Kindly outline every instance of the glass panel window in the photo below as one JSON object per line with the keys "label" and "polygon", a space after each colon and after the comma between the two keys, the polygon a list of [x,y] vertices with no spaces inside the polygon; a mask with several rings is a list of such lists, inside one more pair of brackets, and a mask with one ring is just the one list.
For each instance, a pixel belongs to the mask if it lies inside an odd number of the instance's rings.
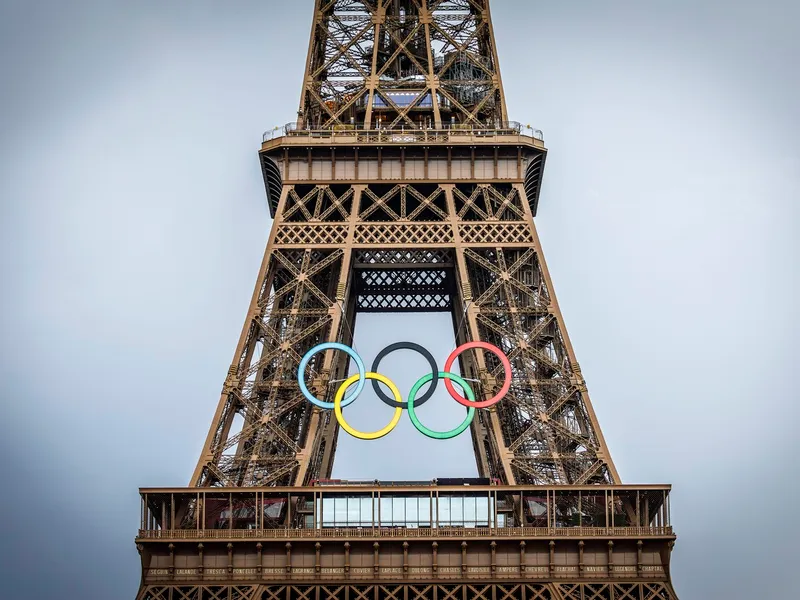
{"label": "glass panel window", "polygon": [[380,502],[380,521],[381,527],[390,527],[393,522],[393,509],[392,498],[381,497]]}
{"label": "glass panel window", "polygon": [[[317,522],[321,527],[373,527],[373,498],[356,496],[346,497],[336,497],[330,496],[323,499],[321,503],[317,504],[316,512]],[[387,511],[390,516],[392,512],[390,504]]]}
{"label": "glass panel window", "polygon": [[334,501],[334,519],[333,526],[343,526],[347,525],[348,519],[348,498],[344,497],[338,497],[333,499]]}
{"label": "glass panel window", "polygon": [[465,497],[463,504],[464,508],[463,519],[463,526],[468,527],[476,527],[477,511],[477,498],[471,497]]}
{"label": "glass panel window", "polygon": [[399,527],[405,526],[406,518],[405,510],[406,498],[392,498],[393,512],[392,526]]}
{"label": "glass panel window", "polygon": [[373,503],[371,498],[360,498],[360,504],[361,526],[366,527],[371,527],[373,523],[373,516],[372,511],[373,507]]}
{"label": "glass panel window", "polygon": [[484,496],[475,499],[476,501],[476,526],[481,527],[488,527],[490,523],[489,508],[489,498]]}
{"label": "glass panel window", "polygon": [[334,498],[321,498],[322,512],[322,520],[323,526],[331,526],[334,522],[335,515],[334,514],[335,507],[334,506]]}
{"label": "glass panel window", "polygon": [[445,527],[450,525],[451,513],[450,500],[452,499],[449,497],[438,497],[437,509],[438,519],[439,526]]}
{"label": "glass panel window", "polygon": [[431,500],[428,496],[423,498],[419,498],[418,503],[418,522],[420,527],[431,527]]}
{"label": "glass panel window", "polygon": [[450,506],[451,511],[450,520],[450,526],[458,527],[463,526],[464,518],[464,497],[453,497]]}
{"label": "glass panel window", "polygon": [[419,505],[420,499],[415,497],[406,499],[406,527],[413,528],[417,528],[419,525]]}

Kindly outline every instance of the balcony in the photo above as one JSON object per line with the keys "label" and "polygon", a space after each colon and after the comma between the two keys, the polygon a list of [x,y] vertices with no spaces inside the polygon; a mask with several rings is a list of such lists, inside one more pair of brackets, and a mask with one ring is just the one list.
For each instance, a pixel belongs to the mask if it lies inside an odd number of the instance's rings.
{"label": "balcony", "polygon": [[339,144],[343,145],[362,144],[438,144],[503,143],[522,143],[544,149],[543,133],[539,130],[524,126],[518,122],[505,122],[484,126],[478,126],[450,123],[442,124],[441,128],[411,128],[405,127],[364,129],[363,124],[340,125],[329,129],[314,130],[298,128],[297,123],[292,123],[264,132],[262,150],[270,150],[277,146],[319,144]]}
{"label": "balcony", "polygon": [[670,521],[669,486],[544,486],[540,487],[483,485],[381,485],[373,483],[316,486],[301,488],[209,488],[141,489],[142,517],[138,539],[142,541],[177,540],[359,540],[469,539],[572,538],[674,538]]}

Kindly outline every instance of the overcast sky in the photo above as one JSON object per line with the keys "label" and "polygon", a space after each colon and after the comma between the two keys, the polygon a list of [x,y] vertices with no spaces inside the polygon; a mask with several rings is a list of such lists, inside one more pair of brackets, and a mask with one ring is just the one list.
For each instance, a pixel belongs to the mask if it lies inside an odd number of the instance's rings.
{"label": "overcast sky", "polygon": [[[132,600],[141,574],[133,542],[138,522],[138,486],[186,485],[201,449],[244,317],[270,225],[257,157],[262,131],[295,117],[313,4],[312,0],[138,0],[1,0],[0,5],[0,321],[2,325],[0,451],[5,461],[0,556],[4,595],[20,600],[63,598]],[[679,538],[673,562],[677,590],[686,599],[792,598],[798,524],[797,368],[798,204],[800,197],[798,4],[791,0],[554,1],[494,0],[493,13],[511,117],[542,129],[550,152],[537,223],[563,312],[612,455],[626,483],[674,483],[673,515]],[[417,463],[423,476],[462,474],[474,469],[468,436],[439,446],[438,462],[420,448],[418,435],[403,429],[369,452],[350,439],[342,439],[336,475],[393,477]],[[402,337],[428,345],[441,362],[453,344],[447,316],[362,318],[355,339],[365,356]],[[366,400],[354,423],[386,422],[388,409]],[[387,374],[404,365],[392,359]]]}

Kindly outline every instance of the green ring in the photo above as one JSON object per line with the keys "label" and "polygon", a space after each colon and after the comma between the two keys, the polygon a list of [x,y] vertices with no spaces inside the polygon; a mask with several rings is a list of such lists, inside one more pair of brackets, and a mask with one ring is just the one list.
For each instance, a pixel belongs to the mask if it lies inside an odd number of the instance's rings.
{"label": "green ring", "polygon": [[[437,432],[429,429],[422,424],[416,415],[414,405],[417,394],[421,387],[433,380],[433,374],[429,373],[416,382],[410,391],[407,406],[410,419],[417,430],[429,438],[443,440],[455,438],[466,430],[470,425],[474,418],[476,409],[473,406],[468,408],[466,419],[457,427],[451,431],[443,432]],[[473,391],[467,382],[459,376],[448,372],[439,372],[438,377],[451,380],[461,387],[469,401],[474,402],[475,398]]]}

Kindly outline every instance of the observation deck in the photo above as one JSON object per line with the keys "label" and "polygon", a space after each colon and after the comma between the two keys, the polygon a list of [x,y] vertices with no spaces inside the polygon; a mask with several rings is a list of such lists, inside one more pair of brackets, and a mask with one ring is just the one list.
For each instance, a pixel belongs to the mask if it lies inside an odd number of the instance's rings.
{"label": "observation deck", "polygon": [[387,144],[454,145],[487,144],[522,144],[541,149],[545,149],[542,131],[523,125],[518,122],[504,122],[491,126],[461,125],[446,125],[440,128],[412,128],[406,127],[365,129],[357,125],[340,125],[326,129],[299,129],[296,123],[290,123],[264,132],[262,140],[262,151],[268,151],[281,146],[336,145],[380,145]]}
{"label": "observation deck", "polygon": [[541,182],[547,154],[542,132],[517,122],[502,122],[492,126],[460,125],[454,124],[436,128],[391,128],[365,129],[357,125],[339,125],[324,130],[299,129],[294,122],[264,133],[260,156],[270,211],[274,218],[283,184],[335,185],[341,183],[422,183],[439,184],[477,179],[487,185],[495,183],[523,183],[534,217],[537,211]]}
{"label": "observation deck", "polygon": [[323,482],[310,487],[272,488],[142,488],[141,527],[137,538],[146,580],[153,582],[186,579],[265,580],[397,579],[398,575],[408,579],[599,579],[650,578],[664,581],[668,576],[669,551],[675,539],[670,520],[670,486],[507,486],[503,485]]}

